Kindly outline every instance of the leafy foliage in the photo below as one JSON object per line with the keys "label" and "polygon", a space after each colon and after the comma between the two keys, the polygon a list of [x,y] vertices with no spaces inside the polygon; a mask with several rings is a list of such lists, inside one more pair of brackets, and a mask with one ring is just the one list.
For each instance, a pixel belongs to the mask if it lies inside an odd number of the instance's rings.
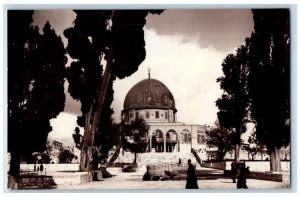
{"label": "leafy foliage", "polygon": [[268,149],[271,150],[275,147],[279,148],[288,145],[290,141],[290,36],[289,9],[271,9],[269,10],[252,10],[255,24],[255,30],[251,37],[249,56],[249,64],[250,68],[249,81],[249,93],[252,101],[251,116],[255,121],[256,125],[256,135],[260,143],[266,144]]}
{"label": "leafy foliage", "polygon": [[135,158],[134,163],[136,163],[136,157],[137,153],[142,152],[144,152],[147,146],[147,139],[149,127],[146,122],[143,118],[137,118],[129,124],[122,124],[123,138],[124,136],[123,141],[124,149],[128,149],[133,152],[135,153]]}
{"label": "leafy foliage", "polygon": [[235,143],[235,134],[232,130],[222,127],[217,123],[216,123],[215,127],[208,131],[206,131],[207,136],[207,140],[206,144],[211,148],[213,147],[217,147],[217,160],[221,160],[225,158],[226,153],[232,150],[233,146]]}
{"label": "leafy foliage", "polygon": [[263,144],[259,143],[258,139],[257,141],[256,133],[254,132],[252,132],[248,139],[249,146],[245,147],[245,150],[251,155],[251,159],[254,160],[258,152],[262,153],[264,146]]}
{"label": "leafy foliage", "polygon": [[77,157],[68,149],[61,149],[58,156],[59,160],[59,163],[71,163],[73,158]]}
{"label": "leafy foliage", "polygon": [[216,105],[217,105],[220,111],[217,113],[220,125],[226,128],[235,128],[237,133],[236,140],[238,141],[235,143],[239,143],[240,134],[246,131],[245,125],[248,120],[248,110],[249,102],[247,80],[248,72],[248,68],[247,64],[248,58],[247,54],[249,49],[245,46],[241,46],[236,50],[236,55],[230,54],[223,60],[222,67],[224,75],[216,80],[220,83],[220,87],[224,92],[220,98],[216,101]]}
{"label": "leafy foliage", "polygon": [[8,94],[8,151],[12,153],[11,171],[11,175],[16,176],[18,175],[20,159],[21,157],[26,160],[30,159],[33,152],[43,152],[46,148],[46,142],[48,134],[52,129],[49,122],[51,118],[56,118],[59,113],[64,110],[65,97],[63,83],[64,85],[65,67],[66,59],[64,47],[61,38],[57,36],[48,22],[44,26],[42,36],[39,32],[37,27],[30,26],[32,19],[33,11],[16,11],[12,10],[8,12]]}
{"label": "leafy foliage", "polygon": [[[77,16],[74,22],[74,27],[63,31],[69,42],[67,48],[68,53],[75,60],[71,65],[67,73],[67,78],[69,82],[69,91],[71,96],[81,102],[82,117],[78,117],[78,125],[85,128],[84,137],[87,139],[83,146],[84,150],[82,154],[81,169],[87,164],[86,154],[87,146],[103,144],[103,150],[108,150],[110,147],[105,145],[107,141],[105,139],[109,136],[108,129],[112,123],[111,116],[113,111],[110,107],[113,97],[113,92],[112,85],[116,77],[122,78],[129,76],[137,70],[139,65],[145,58],[145,45],[143,28],[146,22],[145,18],[148,13],[161,13],[161,11],[131,10],[88,10],[90,11],[74,10]],[[102,77],[103,66],[101,63],[106,61],[106,70]]]}

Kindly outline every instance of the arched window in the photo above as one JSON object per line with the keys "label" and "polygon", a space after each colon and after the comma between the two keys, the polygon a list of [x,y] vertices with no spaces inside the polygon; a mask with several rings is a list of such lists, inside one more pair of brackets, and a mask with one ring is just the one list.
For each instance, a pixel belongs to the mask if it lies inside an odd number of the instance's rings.
{"label": "arched window", "polygon": [[158,119],[159,117],[159,111],[156,111],[155,114],[155,118]]}
{"label": "arched window", "polygon": [[157,139],[158,138],[163,138],[163,134],[162,131],[158,130],[157,129],[155,134]]}
{"label": "arched window", "polygon": [[205,144],[206,140],[205,136],[202,134],[198,134],[197,136],[197,140],[198,144]]}
{"label": "arched window", "polygon": [[188,134],[186,132],[184,135],[184,143],[187,143],[188,141]]}

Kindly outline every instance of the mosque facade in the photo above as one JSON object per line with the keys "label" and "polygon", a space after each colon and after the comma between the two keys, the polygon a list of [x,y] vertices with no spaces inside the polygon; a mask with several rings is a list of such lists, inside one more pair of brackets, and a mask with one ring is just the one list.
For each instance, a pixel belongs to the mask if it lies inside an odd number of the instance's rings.
{"label": "mosque facade", "polygon": [[137,83],[130,89],[125,98],[122,113],[122,118],[125,123],[129,123],[138,118],[143,118],[149,127],[148,133],[145,137],[145,142],[148,143],[148,147],[144,152],[178,152],[185,153],[191,152],[191,148],[195,148],[200,156],[206,157],[206,153],[207,147],[205,143],[206,139],[206,131],[209,126],[194,124],[186,124],[177,120],[177,111],[174,97],[169,89],[159,80],[153,79],[149,77]]}
{"label": "mosque facade", "polygon": [[[137,83],[128,92],[123,103],[122,117],[123,121],[128,124],[137,119],[140,118],[144,119],[149,128],[147,135],[143,139],[147,145],[144,152],[155,152],[159,153],[163,152],[190,153],[192,148],[197,152],[199,157],[203,160],[209,160],[212,155],[211,153],[217,151],[216,147],[209,148],[206,144],[206,137],[207,139],[206,131],[208,131],[212,128],[206,125],[194,124],[187,124],[177,120],[177,113],[181,113],[176,110],[176,103],[173,95],[166,85],[161,82],[161,81],[151,78],[149,72],[149,77]],[[245,148],[249,144],[242,144],[240,152],[240,159],[249,160],[250,158],[249,152]],[[281,160],[290,160],[289,147],[286,152],[285,149],[281,151]],[[255,158],[259,160],[267,160],[270,156],[265,152],[261,152]],[[228,152],[225,156],[226,159],[234,159],[234,146],[232,151]]]}

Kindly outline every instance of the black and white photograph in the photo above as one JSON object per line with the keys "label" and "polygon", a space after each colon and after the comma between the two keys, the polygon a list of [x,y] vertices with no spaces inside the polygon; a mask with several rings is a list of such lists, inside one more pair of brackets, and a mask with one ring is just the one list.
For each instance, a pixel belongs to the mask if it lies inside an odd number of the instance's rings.
{"label": "black and white photograph", "polygon": [[260,6],[193,7],[151,6],[110,8],[99,5],[83,9],[77,5],[68,9],[49,8],[45,9],[7,7],[5,11],[6,19],[6,33],[4,49],[7,55],[7,63],[4,70],[6,88],[4,105],[6,105],[4,139],[5,143],[3,186],[6,192],[24,192],[43,191],[50,192],[73,191],[142,191],[198,192],[220,190],[231,192],[266,191],[289,192],[293,184],[292,173],[294,133],[293,98],[292,70],[294,38],[292,24],[295,12],[292,5]]}

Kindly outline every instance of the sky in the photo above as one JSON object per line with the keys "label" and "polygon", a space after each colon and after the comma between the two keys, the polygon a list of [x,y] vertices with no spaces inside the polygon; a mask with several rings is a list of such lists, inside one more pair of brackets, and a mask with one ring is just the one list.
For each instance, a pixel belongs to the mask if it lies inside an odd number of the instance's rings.
{"label": "sky", "polygon": [[[151,78],[159,80],[167,86],[174,96],[177,113],[177,121],[189,124],[213,125],[217,119],[216,113],[218,110],[214,103],[222,93],[218,83],[216,82],[217,78],[222,76],[222,69],[221,65],[224,58],[230,53],[234,53],[237,47],[244,44],[245,38],[250,36],[253,29],[253,23],[251,10],[245,9],[239,9],[235,10],[223,9],[213,10],[203,9],[183,10],[177,9],[175,10],[165,10],[161,15],[148,15],[146,26],[144,27],[146,48],[146,58],[140,66],[137,72],[122,80],[117,79],[114,83],[114,100],[112,104],[114,111],[113,117],[116,122],[120,121],[121,112],[126,94],[138,82],[148,77],[148,70],[150,67]],[[64,112],[60,113],[56,119],[50,120],[53,130],[49,135],[49,139],[55,139],[62,142],[66,145],[72,145],[72,140],[71,136],[76,126],[76,117],[80,113],[80,103],[73,100],[67,92],[68,84],[66,80],[65,85],[67,99]],[[66,47],[67,41],[64,37],[63,30],[71,26],[76,16],[71,10],[43,10],[36,11],[33,17],[34,21],[33,25],[39,25],[40,29],[48,20],[57,33],[61,36]]]}

